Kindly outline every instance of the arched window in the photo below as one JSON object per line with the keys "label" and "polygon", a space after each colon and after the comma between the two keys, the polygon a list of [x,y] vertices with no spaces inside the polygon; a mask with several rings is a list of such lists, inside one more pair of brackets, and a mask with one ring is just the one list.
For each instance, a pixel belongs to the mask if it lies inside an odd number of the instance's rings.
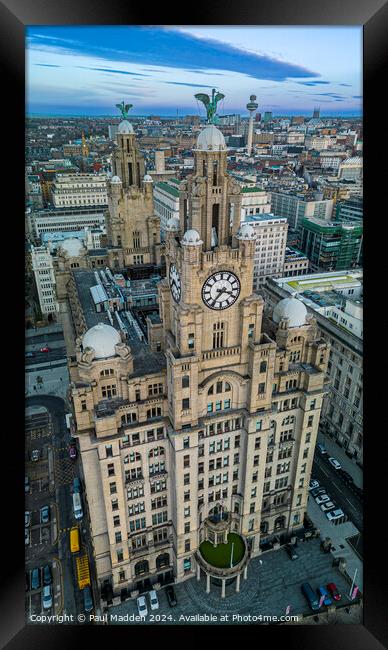
{"label": "arched window", "polygon": [[138,562],[135,566],[135,576],[139,576],[143,574],[149,573],[149,564],[147,560],[145,560]]}
{"label": "arched window", "polygon": [[165,554],[162,554],[156,558],[156,569],[158,570],[165,567],[169,566],[170,562],[169,554],[167,553],[163,553]]}
{"label": "arched window", "polygon": [[225,392],[227,392],[231,391],[231,385],[227,382],[225,382],[225,386],[224,388]]}
{"label": "arched window", "polygon": [[112,369],[103,369],[100,373],[100,375],[101,377],[114,375],[114,370]]}
{"label": "arched window", "polygon": [[274,523],[274,529],[275,531],[278,530],[285,528],[285,524],[286,518],[285,516],[281,516],[277,518]]}
{"label": "arched window", "polygon": [[268,533],[268,527],[269,529],[268,522],[266,521],[262,521],[260,526],[260,530],[262,534],[264,534]]}
{"label": "arched window", "polygon": [[132,413],[127,413],[121,416],[121,422],[122,424],[126,424],[137,421],[137,414],[134,412],[130,412]]}
{"label": "arched window", "polygon": [[213,395],[214,393],[214,387],[213,385],[211,386],[210,387],[208,391],[208,395]]}
{"label": "arched window", "polygon": [[131,463],[136,462],[137,462],[141,461],[141,457],[140,453],[136,452],[131,452],[129,455],[129,460]]}
{"label": "arched window", "polygon": [[149,458],[155,458],[161,456],[163,456],[165,453],[165,448],[160,446],[150,450],[149,453]]}

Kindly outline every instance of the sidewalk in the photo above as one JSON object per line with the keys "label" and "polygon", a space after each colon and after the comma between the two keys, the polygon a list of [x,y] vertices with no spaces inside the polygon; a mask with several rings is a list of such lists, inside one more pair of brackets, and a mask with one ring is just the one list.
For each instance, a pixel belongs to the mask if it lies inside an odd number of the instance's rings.
{"label": "sidewalk", "polygon": [[356,485],[362,488],[363,484],[363,470],[357,465],[355,460],[353,460],[346,455],[344,449],[340,447],[333,439],[319,431],[318,433],[317,442],[322,443],[325,447],[329,456],[332,456],[338,460],[341,464],[343,469],[349,473],[353,478]]}
{"label": "sidewalk", "polygon": [[331,552],[334,557],[343,557],[346,561],[346,572],[351,580],[357,569],[356,582],[362,592],[363,588],[363,562],[358,556],[346,540],[350,537],[357,534],[358,530],[351,521],[335,525],[330,522],[311,496],[309,496],[308,503],[308,514],[320,532],[321,539],[330,538],[334,548]]}

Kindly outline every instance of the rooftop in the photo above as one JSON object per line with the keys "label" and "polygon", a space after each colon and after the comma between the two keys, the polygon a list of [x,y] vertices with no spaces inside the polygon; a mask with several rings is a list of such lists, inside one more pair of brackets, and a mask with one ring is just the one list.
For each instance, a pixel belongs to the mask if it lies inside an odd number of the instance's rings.
{"label": "rooftop", "polygon": [[165,191],[175,197],[179,198],[179,190],[176,188],[163,181],[162,181],[155,183],[155,187],[161,190]]}

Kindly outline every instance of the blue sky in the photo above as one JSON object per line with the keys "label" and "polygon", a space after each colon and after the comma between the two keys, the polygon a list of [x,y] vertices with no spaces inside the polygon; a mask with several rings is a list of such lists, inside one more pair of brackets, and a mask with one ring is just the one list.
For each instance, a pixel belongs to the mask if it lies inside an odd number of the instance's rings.
{"label": "blue sky", "polygon": [[35,26],[26,28],[26,113],[73,115],[118,114],[115,104],[124,100],[134,105],[133,115],[149,114],[170,115],[204,114],[204,109],[194,98],[195,92],[209,92],[213,86],[226,95],[219,108],[219,115],[235,112],[247,114],[245,106],[251,94],[256,94],[260,112],[271,110],[275,114],[311,114],[314,106],[320,106],[322,115],[360,115],[362,111],[362,27],[327,27],[197,26],[171,27],[149,26]]}

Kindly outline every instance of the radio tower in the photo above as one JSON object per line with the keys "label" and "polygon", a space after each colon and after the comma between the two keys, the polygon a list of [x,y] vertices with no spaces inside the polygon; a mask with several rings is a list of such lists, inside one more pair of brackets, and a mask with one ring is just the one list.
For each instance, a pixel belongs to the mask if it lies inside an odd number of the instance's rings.
{"label": "radio tower", "polygon": [[253,130],[253,126],[254,112],[258,109],[258,105],[256,102],[257,97],[254,95],[250,95],[250,101],[246,107],[250,114],[249,117],[248,131],[247,146],[247,153],[250,157],[252,148]]}

